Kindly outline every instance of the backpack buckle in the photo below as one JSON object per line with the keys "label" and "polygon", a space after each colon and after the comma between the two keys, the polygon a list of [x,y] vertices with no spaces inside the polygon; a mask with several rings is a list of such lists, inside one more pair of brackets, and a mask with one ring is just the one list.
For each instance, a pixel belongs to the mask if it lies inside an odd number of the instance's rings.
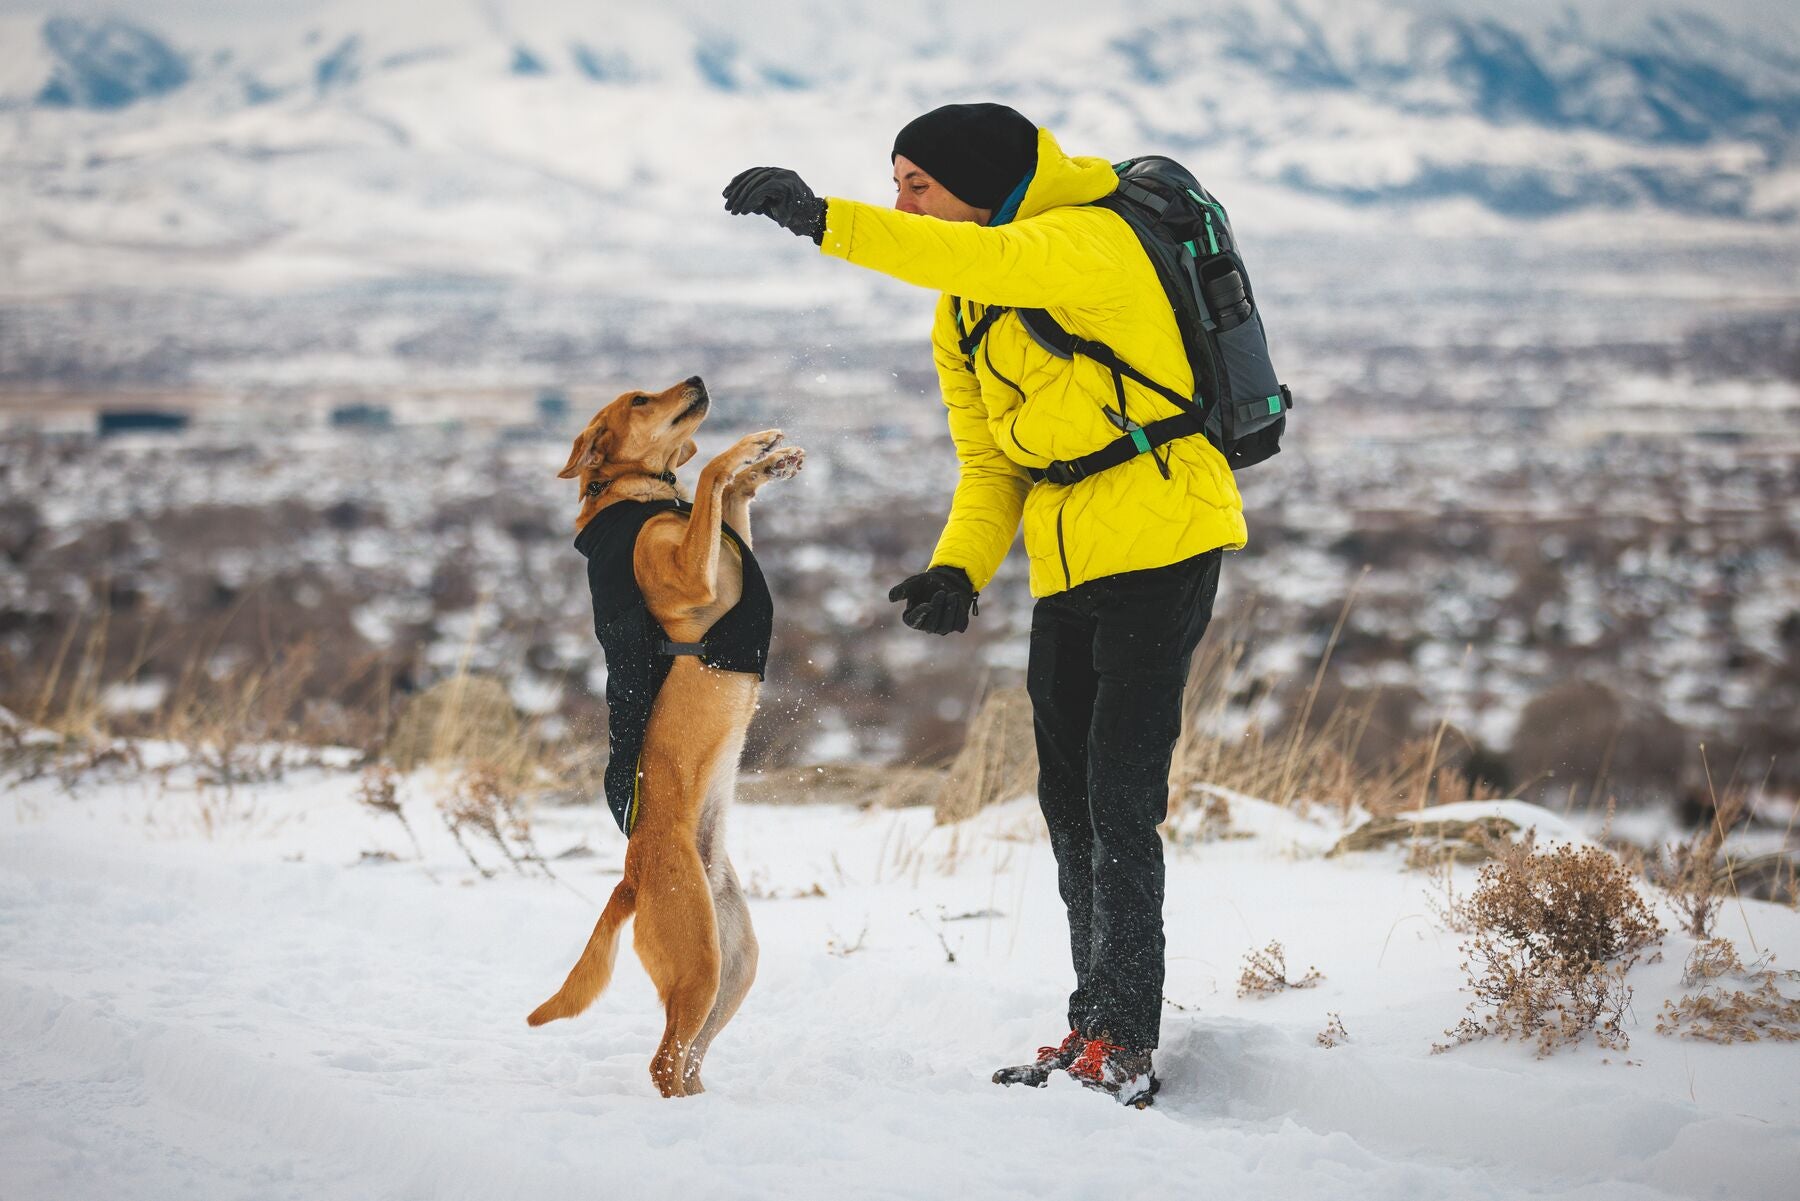
{"label": "backpack buckle", "polygon": [[1078,462],[1072,461],[1061,460],[1051,462],[1045,470],[1045,478],[1054,484],[1061,486],[1072,485],[1084,477],[1086,473]]}

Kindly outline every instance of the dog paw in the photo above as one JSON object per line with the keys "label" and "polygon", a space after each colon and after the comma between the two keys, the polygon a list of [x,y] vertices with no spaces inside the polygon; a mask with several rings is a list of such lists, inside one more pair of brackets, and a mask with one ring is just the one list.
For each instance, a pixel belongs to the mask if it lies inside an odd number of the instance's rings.
{"label": "dog paw", "polygon": [[772,480],[789,479],[799,473],[804,461],[806,451],[797,447],[788,447],[770,454],[735,476],[727,486],[728,491],[735,494],[751,497],[755,496],[760,488]]}
{"label": "dog paw", "polygon": [[806,453],[803,448],[792,447],[784,449],[765,460],[759,466],[759,470],[765,473],[768,479],[791,479],[802,469]]}
{"label": "dog paw", "polygon": [[769,430],[745,436],[708,465],[708,470],[721,471],[729,482],[746,469],[756,464],[767,456],[783,440],[784,432],[779,430]]}
{"label": "dog paw", "polygon": [[747,456],[742,463],[745,467],[761,460],[770,454],[783,440],[785,436],[784,432],[779,430],[770,430],[747,436],[738,445],[744,449]]}

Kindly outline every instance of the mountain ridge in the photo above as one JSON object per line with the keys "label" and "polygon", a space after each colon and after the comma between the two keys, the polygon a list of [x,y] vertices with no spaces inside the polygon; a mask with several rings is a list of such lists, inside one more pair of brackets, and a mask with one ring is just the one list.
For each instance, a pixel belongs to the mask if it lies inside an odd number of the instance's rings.
{"label": "mountain ridge", "polygon": [[1769,32],[1781,19],[1736,24],[1671,5],[1611,5],[1632,18],[1606,21],[1554,6],[1328,4],[1314,0],[1240,6],[1213,20],[1160,0],[1121,16],[1092,16],[1053,2],[1034,23],[1007,1],[967,19],[938,3],[899,13],[790,0],[723,14],[685,4],[602,16],[542,0],[428,6],[388,0],[219,24],[152,14],[7,17],[8,65],[0,73],[0,155],[18,167],[0,197],[29,220],[0,237],[0,261],[20,271],[69,260],[42,239],[103,260],[108,246],[187,248],[281,243],[306,255],[370,256],[404,272],[446,246],[502,275],[554,255],[555,246],[598,225],[654,242],[684,235],[743,156],[786,155],[814,176],[879,187],[884,138],[908,116],[945,100],[1003,98],[1087,153],[1169,153],[1201,161],[1222,194],[1250,196],[1270,229],[1332,228],[1373,212],[1405,218],[1420,230],[1534,228],[1559,218],[1775,232],[1800,223],[1800,60]]}

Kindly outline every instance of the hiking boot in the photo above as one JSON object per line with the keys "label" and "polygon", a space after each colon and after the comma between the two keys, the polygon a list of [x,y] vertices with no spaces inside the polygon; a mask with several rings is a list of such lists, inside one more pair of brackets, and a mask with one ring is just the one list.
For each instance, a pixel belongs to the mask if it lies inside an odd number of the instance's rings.
{"label": "hiking boot", "polygon": [[1161,1083],[1154,1075],[1151,1051],[1133,1051],[1098,1038],[1087,1041],[1080,1054],[1068,1068],[1068,1073],[1086,1087],[1107,1093],[1122,1104],[1129,1104],[1141,1109],[1149,1106]]}
{"label": "hiking boot", "polygon": [[1003,1085],[1024,1084],[1034,1087],[1044,1087],[1053,1071],[1068,1070],[1080,1055],[1088,1040],[1072,1029],[1059,1045],[1039,1047],[1036,1058],[1032,1063],[1001,1068],[993,1074],[992,1082]]}

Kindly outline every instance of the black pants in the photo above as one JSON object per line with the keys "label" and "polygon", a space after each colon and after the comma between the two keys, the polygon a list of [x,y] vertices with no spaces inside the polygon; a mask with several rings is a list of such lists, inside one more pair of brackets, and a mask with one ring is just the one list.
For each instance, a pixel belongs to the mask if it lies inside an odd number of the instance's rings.
{"label": "black pants", "polygon": [[1038,601],[1033,613],[1027,685],[1032,702],[1040,766],[1039,797],[1058,867],[1059,889],[1067,909],[1076,986],[1069,1003],[1070,1028],[1140,1051],[1158,1044],[1164,970],[1164,864],[1158,826],[1166,815],[1172,752],[1180,731],[1181,700],[1189,661],[1211,618],[1222,552],[1214,551],[1169,566],[1103,577]]}

